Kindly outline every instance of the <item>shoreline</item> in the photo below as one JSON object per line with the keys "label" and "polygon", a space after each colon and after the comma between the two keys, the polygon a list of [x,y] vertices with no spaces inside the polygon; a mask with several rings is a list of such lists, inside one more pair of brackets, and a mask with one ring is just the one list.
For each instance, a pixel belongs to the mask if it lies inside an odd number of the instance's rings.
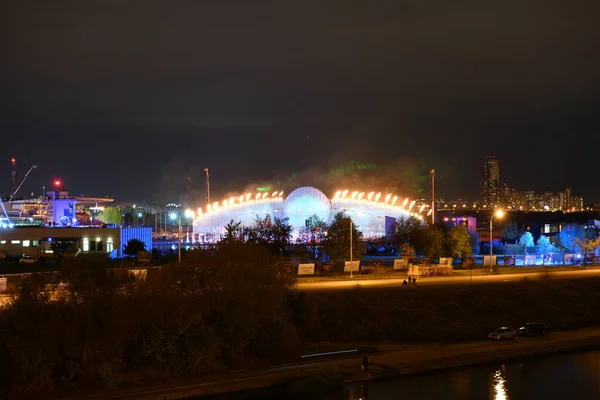
{"label": "shoreline", "polygon": [[[313,377],[333,373],[344,375],[344,384],[350,384],[400,378],[419,374],[440,372],[463,368],[522,360],[528,358],[550,356],[563,353],[579,352],[600,348],[600,327],[594,327],[567,331],[553,332],[544,337],[526,338],[501,342],[483,341],[449,344],[414,344],[382,343],[378,345],[379,352],[361,353],[337,359],[323,359],[310,362],[283,365],[264,370],[231,372],[210,377],[197,378],[170,384],[166,384],[130,389],[117,389],[99,392],[86,396],[63,397],[67,399],[106,400],[144,400],[187,399],[218,395],[231,394],[278,387],[295,382],[308,380]],[[361,372],[360,365],[363,355],[369,356],[369,373]]]}

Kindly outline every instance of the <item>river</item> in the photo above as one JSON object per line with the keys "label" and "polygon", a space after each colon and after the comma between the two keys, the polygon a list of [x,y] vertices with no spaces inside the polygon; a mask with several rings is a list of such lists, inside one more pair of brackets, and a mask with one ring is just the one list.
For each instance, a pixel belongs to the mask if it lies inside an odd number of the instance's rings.
{"label": "river", "polygon": [[436,373],[399,379],[378,381],[367,384],[347,385],[344,390],[320,395],[289,396],[275,390],[269,391],[242,393],[215,397],[215,399],[233,400],[244,399],[268,399],[341,400],[433,399],[446,400],[509,400],[562,399],[575,400],[600,399],[600,351],[587,352],[513,362],[502,365],[487,366]]}

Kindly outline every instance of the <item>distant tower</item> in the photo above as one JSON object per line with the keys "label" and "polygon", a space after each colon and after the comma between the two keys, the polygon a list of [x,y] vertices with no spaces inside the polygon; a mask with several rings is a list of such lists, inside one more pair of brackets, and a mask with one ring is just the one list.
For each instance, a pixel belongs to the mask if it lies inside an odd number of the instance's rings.
{"label": "distant tower", "polygon": [[16,163],[16,159],[13,157],[12,159],[11,157],[12,175],[12,183],[11,196],[15,193],[17,185],[16,179],[17,171]]}
{"label": "distant tower", "polygon": [[207,168],[204,169],[206,176],[206,197],[207,205],[210,204],[210,184],[209,169]]}
{"label": "distant tower", "polygon": [[488,156],[481,164],[481,177],[480,186],[481,200],[482,204],[492,208],[500,202],[500,192],[499,167],[499,163],[495,156]]}

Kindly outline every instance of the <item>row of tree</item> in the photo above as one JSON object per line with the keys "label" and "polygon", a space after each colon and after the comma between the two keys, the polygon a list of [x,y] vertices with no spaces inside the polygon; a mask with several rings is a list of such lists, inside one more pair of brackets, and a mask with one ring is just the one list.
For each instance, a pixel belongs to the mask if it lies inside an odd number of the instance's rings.
{"label": "row of tree", "polygon": [[[352,219],[343,213],[337,213],[331,222],[327,223],[316,215],[311,216],[306,222],[305,227],[300,228],[297,244],[305,245],[308,253],[315,259],[344,259],[350,257],[350,235],[352,235],[352,257],[359,259],[364,253],[365,245],[362,239],[362,233],[357,228]],[[265,246],[273,254],[287,253],[292,236],[293,228],[289,223],[288,218],[272,218],[269,214],[264,217],[256,216],[253,224],[249,226],[242,226],[241,222],[232,220],[225,226],[225,234],[221,243],[245,243]]]}

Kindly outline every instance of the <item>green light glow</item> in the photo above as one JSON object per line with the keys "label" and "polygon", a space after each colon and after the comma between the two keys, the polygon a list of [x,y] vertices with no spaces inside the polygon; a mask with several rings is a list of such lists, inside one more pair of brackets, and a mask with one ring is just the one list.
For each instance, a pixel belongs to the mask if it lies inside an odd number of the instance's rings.
{"label": "green light glow", "polygon": [[259,192],[267,192],[271,191],[273,187],[271,186],[267,186],[263,187],[258,187],[257,190]]}

